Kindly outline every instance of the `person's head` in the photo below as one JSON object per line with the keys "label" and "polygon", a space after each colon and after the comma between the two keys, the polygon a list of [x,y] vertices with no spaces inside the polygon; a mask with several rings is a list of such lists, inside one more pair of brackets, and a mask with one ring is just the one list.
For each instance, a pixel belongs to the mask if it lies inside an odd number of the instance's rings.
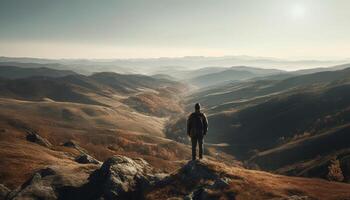
{"label": "person's head", "polygon": [[197,103],[195,105],[195,110],[196,112],[200,111],[201,106],[199,105],[201,104]]}

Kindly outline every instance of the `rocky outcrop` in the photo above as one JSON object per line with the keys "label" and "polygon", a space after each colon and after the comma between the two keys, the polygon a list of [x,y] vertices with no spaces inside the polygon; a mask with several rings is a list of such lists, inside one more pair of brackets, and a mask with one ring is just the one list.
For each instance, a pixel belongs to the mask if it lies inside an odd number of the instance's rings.
{"label": "rocky outcrop", "polygon": [[0,199],[6,199],[7,195],[11,192],[10,191],[7,187],[2,184],[0,184]]}
{"label": "rocky outcrop", "polygon": [[[9,193],[5,188],[3,193],[7,199],[38,199],[85,200],[125,200],[148,199],[208,200],[215,199],[262,199],[285,200],[310,200],[317,199],[325,194],[327,198],[321,199],[348,199],[349,195],[348,190],[350,187],[346,184],[336,183],[338,184],[316,179],[310,179],[296,178],[270,174],[265,172],[250,170],[238,167],[231,167],[218,162],[209,160],[193,161],[188,162],[181,168],[171,174],[155,174],[153,169],[147,162],[142,159],[133,159],[123,156],[115,156],[106,160],[101,167],[92,172],[89,177],[79,182],[73,181],[81,176],[75,176],[67,177],[67,172],[57,171],[52,168],[48,168],[41,170],[36,173],[25,183],[17,189]],[[338,188],[339,193],[335,197],[331,189]],[[318,184],[317,192],[313,186]]]}
{"label": "rocky outcrop", "polygon": [[[184,199],[191,200],[200,200],[213,199],[209,191],[225,190],[229,187],[229,183],[233,180],[227,177],[222,177],[217,173],[209,168],[205,163],[197,160],[188,162],[185,166],[181,168],[177,174],[178,177],[173,178],[180,178],[184,182],[194,182],[194,188],[192,188],[190,193],[184,197]],[[236,194],[232,193],[228,193],[226,196],[230,199],[234,199]]]}
{"label": "rocky outcrop", "polygon": [[54,181],[54,177],[56,173],[53,169],[49,168],[45,168],[45,169],[40,170],[37,172],[28,180],[20,187],[13,191],[9,193],[7,199],[15,200],[24,199],[38,199],[53,200],[58,198],[57,194],[55,192],[55,187],[53,183]]}
{"label": "rocky outcrop", "polygon": [[78,156],[75,159],[76,162],[83,164],[100,164],[100,162],[96,159],[93,157],[87,154],[82,154]]}
{"label": "rocky outcrop", "polygon": [[142,199],[143,195],[143,192],[155,182],[164,177],[164,175],[153,175],[153,169],[147,162],[142,159],[133,159],[123,156],[114,156],[114,157],[107,159],[100,168],[94,171],[84,183],[80,184],[74,184],[74,180],[69,180],[66,175],[58,172],[51,168],[46,168],[38,171],[27,181],[22,186],[11,192],[10,192],[8,196],[5,189],[4,192],[7,196],[7,199],[42,199],[49,200],[53,199],[76,200],[89,200],[102,199],[106,200],[135,199]]}
{"label": "rocky outcrop", "polygon": [[[142,159],[133,159],[123,156],[115,156],[110,158],[104,162],[101,168],[92,173],[89,178],[89,182],[84,187],[85,195],[90,192],[86,199],[97,199],[102,198],[106,200],[125,199],[140,199],[142,196],[142,191],[152,183],[156,178],[152,174],[152,168],[147,162]],[[94,188],[94,191],[90,190]]]}
{"label": "rocky outcrop", "polygon": [[40,145],[45,147],[49,147],[48,148],[52,146],[50,142],[36,133],[34,132],[28,132],[26,137],[27,141],[29,141]]}

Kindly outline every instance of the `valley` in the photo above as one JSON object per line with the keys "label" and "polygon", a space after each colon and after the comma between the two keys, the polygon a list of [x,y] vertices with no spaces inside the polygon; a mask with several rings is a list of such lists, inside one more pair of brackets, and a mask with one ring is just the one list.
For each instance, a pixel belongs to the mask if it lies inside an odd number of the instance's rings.
{"label": "valley", "polygon": [[[204,89],[187,97],[186,109],[190,110],[194,102],[200,102],[205,106],[210,124],[210,129],[206,138],[207,143],[220,144],[225,143],[226,145],[218,146],[217,148],[234,156],[248,167],[265,170],[288,175],[299,176],[327,178],[328,167],[333,159],[339,160],[346,180],[349,180],[348,156],[349,142],[349,115],[350,101],[349,90],[350,72],[348,68],[335,71],[327,71],[308,74],[288,76],[280,80],[267,78],[261,79],[254,79],[226,84],[221,84],[211,88]],[[169,126],[168,136],[178,141],[186,140],[181,134],[185,129],[183,125],[185,118],[179,117],[177,121]]]}
{"label": "valley", "polygon": [[[259,194],[260,199],[286,199],[291,198],[320,199],[319,192],[323,190],[333,190],[338,192],[324,193],[324,199],[349,198],[350,162],[350,146],[348,134],[350,130],[350,65],[335,66],[328,70],[291,72],[242,66],[226,68],[212,67],[194,70],[156,71],[154,75],[126,74],[111,72],[98,72],[87,75],[71,69],[59,70],[43,64],[23,66],[6,66],[2,62],[0,80],[0,185],[13,191],[5,194],[10,199],[34,196],[39,197],[48,191],[37,185],[45,185],[53,191],[49,196],[64,199],[72,199],[91,184],[90,177],[115,156],[124,156],[128,159],[141,159],[150,164],[151,170],[142,175],[148,180],[147,189],[134,188],[130,190],[147,199],[203,195],[210,199],[255,199],[253,194]],[[192,156],[188,138],[185,133],[186,119],[196,101],[201,103],[209,120],[209,132],[205,139],[205,161],[187,162]],[[344,183],[328,182],[329,167],[333,160],[339,161]],[[190,183],[201,186],[200,193],[196,187],[178,187],[183,183]],[[42,177],[38,182],[25,183],[37,173]],[[186,179],[180,177],[193,175],[192,168],[199,168],[198,176]],[[40,170],[50,168],[47,178]],[[317,189],[302,185],[318,185]],[[128,166],[137,167],[131,160]],[[93,195],[108,195],[101,193]]]}

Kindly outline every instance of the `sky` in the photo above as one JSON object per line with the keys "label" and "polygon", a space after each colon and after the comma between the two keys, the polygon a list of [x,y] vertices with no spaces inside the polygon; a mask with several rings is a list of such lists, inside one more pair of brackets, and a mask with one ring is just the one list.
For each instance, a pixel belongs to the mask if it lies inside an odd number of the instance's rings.
{"label": "sky", "polygon": [[162,57],[239,55],[262,56],[291,59],[350,59],[350,0],[344,0],[0,0],[0,56],[52,58],[139,58]]}

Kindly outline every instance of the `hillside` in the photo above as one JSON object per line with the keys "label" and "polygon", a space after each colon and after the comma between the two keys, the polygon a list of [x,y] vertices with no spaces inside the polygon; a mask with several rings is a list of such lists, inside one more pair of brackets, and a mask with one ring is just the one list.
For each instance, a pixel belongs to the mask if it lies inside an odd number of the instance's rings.
{"label": "hillside", "polygon": [[[60,77],[41,76],[15,79],[0,79],[0,156],[3,158],[0,163],[0,177],[1,183],[12,189],[16,187],[26,179],[36,170],[51,164],[56,164],[63,169],[65,164],[76,168],[75,160],[82,155],[88,155],[89,159],[102,161],[115,154],[119,154],[134,157],[142,157],[148,161],[159,171],[169,171],[178,166],[177,161],[185,159],[190,156],[189,147],[165,138],[163,128],[169,116],[183,112],[180,95],[185,89],[181,83],[139,75],[125,75],[113,73],[101,73],[88,76],[74,74]],[[28,69],[33,74],[38,69]],[[82,172],[89,169],[83,168]],[[173,105],[170,109],[169,105]]]}
{"label": "hillside", "polygon": [[238,167],[229,166],[216,162],[204,160],[204,161],[189,162],[183,167],[171,174],[158,184],[157,184],[146,193],[146,199],[155,199],[184,198],[184,197],[196,199],[235,199],[239,200],[260,199],[284,199],[288,200],[297,199],[348,199],[350,194],[348,192],[349,184],[333,183],[318,179],[309,179],[276,175],[264,172],[252,170],[248,170]]}
{"label": "hillside", "polygon": [[[348,133],[350,124],[350,89],[349,68],[340,71],[324,72],[290,77],[283,79],[246,80],[228,84],[219,84],[212,88],[202,90],[184,97],[188,90],[185,84],[167,79],[134,74],[120,74],[109,72],[98,73],[88,76],[77,74],[56,77],[44,76],[27,77],[15,79],[0,79],[0,157],[0,187],[1,191],[12,191],[6,194],[8,199],[27,197],[61,199],[96,199],[103,196],[109,199],[118,199],[115,195],[121,195],[127,199],[166,199],[170,198],[239,199],[293,199],[337,199],[350,197],[347,184],[335,183],[317,179],[288,177],[276,174],[311,177],[327,178],[328,168],[335,157],[339,162],[346,182],[350,181],[350,150]],[[202,103],[208,116],[210,129],[206,138],[205,161],[187,163],[191,152],[184,129],[186,114],[198,100]],[[273,173],[249,170],[242,167],[265,170]],[[104,179],[109,170],[115,170],[108,179]],[[119,188],[118,183],[132,189],[126,190]],[[111,191],[109,186],[118,187]],[[321,193],[322,190],[333,191]]]}
{"label": "hillside", "polygon": [[230,68],[219,70],[221,71],[213,71],[213,68],[212,70],[207,72],[208,73],[202,73],[206,71],[205,70],[201,70],[193,71],[193,73],[194,77],[187,80],[187,82],[195,86],[200,88],[207,87],[213,87],[213,86],[232,82],[245,80],[248,79],[259,77],[268,76],[275,74],[279,74],[283,72],[285,72],[284,71],[272,69],[264,69],[251,67],[241,66],[235,66]]}
{"label": "hillside", "polygon": [[246,71],[241,71],[230,69],[231,70],[226,70],[216,73],[208,74],[193,78],[188,82],[198,87],[206,87],[225,83],[234,81],[247,79],[252,78],[256,76],[254,73]]}
{"label": "hillside", "polygon": [[[349,172],[347,154],[349,147],[349,139],[347,135],[349,123],[350,92],[350,69],[325,72],[297,76],[280,80],[251,80],[219,86],[192,94],[187,99],[186,110],[192,110],[194,102],[199,102],[205,106],[205,111],[208,115],[210,129],[205,141],[234,156],[240,160],[246,160],[246,166],[291,175],[318,177],[326,178],[330,161],[335,157],[340,161],[346,180],[349,180]],[[187,139],[183,136],[185,120],[185,116],[176,119],[168,125],[166,133],[168,137],[187,144]]]}
{"label": "hillside", "polygon": [[61,77],[69,75],[73,75],[77,73],[74,72],[69,70],[57,70],[45,67],[33,68],[25,68],[10,66],[0,66],[0,78],[9,79],[17,79],[30,77],[37,76],[57,77]]}
{"label": "hillside", "polygon": [[[262,200],[273,199],[285,200],[304,199],[314,199],[331,200],[348,199],[350,196],[350,185],[342,183],[329,182],[324,180],[291,177],[276,175],[264,172],[244,169],[238,166],[233,165],[229,166],[215,161],[207,160],[199,161],[183,162],[181,167],[171,173],[163,174],[156,173],[151,165],[142,159],[138,158],[133,159],[123,156],[113,156],[105,161],[102,165],[90,164],[84,171],[81,166],[72,167],[71,163],[66,163],[66,167],[58,167],[54,165],[38,170],[18,189],[10,191],[4,189],[3,195],[5,199],[18,198],[24,198],[77,200],[82,199],[86,200],[101,199],[127,199],[131,200],[142,199],[231,199],[243,200],[256,199]],[[72,172],[78,170],[78,174]]]}
{"label": "hillside", "polygon": [[189,96],[187,102],[193,102],[200,101],[209,108],[214,106],[218,106],[232,102],[239,102],[251,100],[256,99],[263,99],[272,95],[278,95],[289,90],[300,88],[306,88],[309,86],[321,86],[325,84],[334,83],[338,81],[349,81],[350,73],[350,68],[336,71],[321,72],[312,74],[301,75],[290,77],[288,76],[280,80],[278,79],[251,80],[243,81],[227,84],[218,85],[212,88],[201,90]]}

